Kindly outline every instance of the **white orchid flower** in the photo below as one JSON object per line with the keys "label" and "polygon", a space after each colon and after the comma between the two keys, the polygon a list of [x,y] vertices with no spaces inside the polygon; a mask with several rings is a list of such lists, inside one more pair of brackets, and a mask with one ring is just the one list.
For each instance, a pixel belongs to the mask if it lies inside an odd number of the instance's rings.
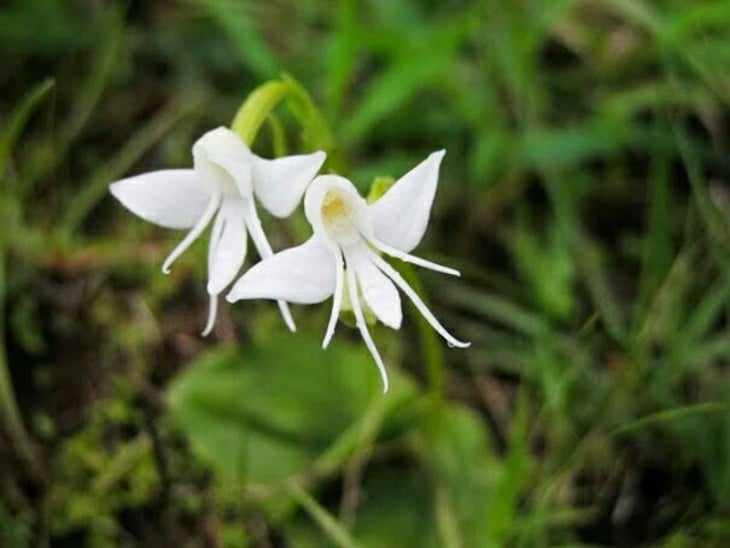
{"label": "white orchid flower", "polygon": [[457,276],[460,272],[408,254],[421,240],[426,229],[438,179],[439,166],[445,152],[439,151],[432,154],[400,179],[374,204],[368,205],[348,179],[334,175],[324,175],[314,178],[305,195],[305,214],[313,229],[313,236],[304,244],[278,253],[249,269],[235,284],[226,298],[229,302],[256,298],[277,299],[300,304],[316,304],[333,296],[333,307],[323,342],[323,348],[327,347],[334,333],[346,287],[359,331],[380,372],[385,392],[388,388],[388,377],[382,360],[369,333],[360,298],[381,322],[394,329],[400,329],[402,313],[398,288],[402,290],[434,329],[452,346],[466,347],[470,344],[456,339],[443,327],[415,292],[392,266],[381,257],[379,252],[425,268]]}
{"label": "white orchid flower", "polygon": [[[214,218],[208,253],[208,291],[210,299],[208,319],[202,335],[209,335],[215,323],[218,296],[234,279],[243,265],[247,249],[247,231],[262,259],[272,256],[273,252],[261,225],[254,201],[254,195],[270,213],[277,217],[289,216],[299,203],[305,190],[325,161],[325,152],[284,157],[272,160],[263,159],[254,154],[236,133],[221,126],[204,134],[192,147],[194,165],[193,169],[171,169],[155,171],[123,179],[111,184],[110,191],[128,209],[145,220],[167,228],[190,230],[184,238],[163,262],[162,271],[167,274],[172,264],[201,234]],[[279,300],[279,307],[285,322],[292,332],[296,329],[286,302]]]}

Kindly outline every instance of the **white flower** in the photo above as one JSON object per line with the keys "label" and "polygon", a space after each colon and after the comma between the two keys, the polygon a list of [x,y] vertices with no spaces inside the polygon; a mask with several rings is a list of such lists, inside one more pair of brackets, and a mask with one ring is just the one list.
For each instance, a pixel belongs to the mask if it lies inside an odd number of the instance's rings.
{"label": "white flower", "polygon": [[[306,188],[325,161],[325,152],[266,160],[255,155],[235,133],[223,127],[205,133],[192,147],[194,165],[193,169],[172,169],[155,171],[124,179],[111,184],[110,191],[124,206],[143,219],[167,228],[189,230],[188,234],[169,255],[162,266],[163,272],[167,274],[171,265],[200,235],[215,217],[211,234],[208,255],[208,279],[207,290],[210,296],[209,316],[203,335],[208,335],[214,326],[217,309],[217,297],[235,278],[244,262],[247,248],[247,230],[262,259],[272,256],[273,252],[262,229],[254,201],[254,195],[270,213],[278,217],[286,217],[296,208]],[[283,318],[291,330],[295,332],[295,326],[286,302],[280,300],[279,305]]]}
{"label": "white flower", "polygon": [[421,240],[426,228],[437,184],[439,166],[445,151],[432,154],[400,179],[374,204],[368,205],[348,179],[334,175],[318,176],[310,185],[305,196],[305,212],[315,234],[304,244],[278,253],[252,267],[235,284],[226,298],[232,303],[240,299],[267,298],[302,304],[315,304],[333,296],[333,307],[323,343],[325,349],[333,335],[342,305],[343,291],[347,288],[359,331],[380,371],[385,392],[389,385],[384,365],[367,328],[360,298],[381,322],[394,329],[399,329],[402,319],[400,298],[396,287],[401,289],[435,330],[452,346],[465,347],[470,345],[454,338],[438,321],[424,303],[393,267],[380,256],[378,252],[433,270],[459,276],[457,271],[408,254]]}

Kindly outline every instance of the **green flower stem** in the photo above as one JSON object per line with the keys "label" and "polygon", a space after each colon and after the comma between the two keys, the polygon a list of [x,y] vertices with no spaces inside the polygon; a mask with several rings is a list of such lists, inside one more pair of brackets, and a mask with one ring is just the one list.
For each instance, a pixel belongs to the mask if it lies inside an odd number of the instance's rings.
{"label": "green flower stem", "polygon": [[[442,346],[437,336],[429,324],[421,314],[414,314],[419,335],[420,346],[422,357],[426,364],[429,389],[432,395],[442,397],[444,389],[444,359]],[[411,265],[403,263],[395,266],[405,280],[424,300],[425,291],[416,272]]]}
{"label": "green flower stem", "polygon": [[22,418],[18,408],[9,370],[5,343],[4,300],[6,286],[5,277],[5,260],[3,248],[0,246],[0,411],[6,431],[22,461],[32,475],[38,476],[39,469],[33,446],[23,424]]}
{"label": "green flower stem", "polygon": [[289,493],[296,502],[300,505],[319,527],[332,543],[340,548],[357,548],[359,545],[343,525],[302,488],[296,485],[289,486]]}
{"label": "green flower stem", "polygon": [[250,93],[237,111],[231,124],[231,129],[240,136],[247,145],[251,146],[264,123],[274,109],[289,93],[289,86],[281,80],[273,80],[263,84]]}
{"label": "green flower stem", "polygon": [[[285,74],[279,79],[266,82],[249,94],[239,108],[232,121],[231,128],[250,148],[265,122],[273,120],[273,132],[278,130],[278,119],[274,117],[274,111],[280,104],[285,103],[292,116],[301,128],[301,139],[305,148],[312,150],[322,150],[326,152],[328,165],[337,171],[342,171],[343,165],[334,145],[334,137],[323,116],[306,90],[292,77]],[[275,132],[274,139],[276,145],[277,136]]]}

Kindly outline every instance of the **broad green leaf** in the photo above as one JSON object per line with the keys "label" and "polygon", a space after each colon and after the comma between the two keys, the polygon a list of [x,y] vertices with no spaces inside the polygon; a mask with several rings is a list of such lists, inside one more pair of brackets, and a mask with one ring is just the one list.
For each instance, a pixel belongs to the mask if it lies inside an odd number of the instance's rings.
{"label": "broad green leaf", "polygon": [[485,532],[484,513],[490,500],[494,495],[492,487],[493,479],[498,472],[498,466],[487,440],[485,426],[473,413],[465,408],[435,400],[432,406],[423,413],[413,440],[415,449],[430,473],[433,487],[443,490],[442,496],[446,499],[445,505],[450,507],[464,546],[484,546]]}
{"label": "broad green leaf", "polygon": [[389,406],[398,406],[413,389],[391,368],[392,390],[384,396],[380,394],[380,382],[376,369],[364,348],[338,341],[323,351],[318,340],[299,333],[295,339],[288,335],[277,335],[256,347],[217,350],[203,357],[176,378],[169,390],[171,414],[189,438],[193,448],[214,470],[222,481],[271,484],[304,471],[359,419],[364,415],[374,398],[388,398]]}

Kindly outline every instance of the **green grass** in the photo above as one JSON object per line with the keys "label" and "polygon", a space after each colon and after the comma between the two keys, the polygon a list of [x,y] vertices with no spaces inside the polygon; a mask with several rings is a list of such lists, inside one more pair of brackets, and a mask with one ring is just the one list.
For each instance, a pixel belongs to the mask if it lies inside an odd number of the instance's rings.
{"label": "green grass", "polygon": [[[730,201],[727,132],[730,95],[730,9],[724,0],[417,1],[413,0],[119,2],[15,0],[0,8],[0,251],[2,436],[0,440],[0,546],[239,545],[452,547],[597,545],[722,546],[730,544]],[[342,325],[329,352],[318,350],[329,307],[295,307],[301,334],[289,337],[270,302],[226,307],[210,340],[198,336],[206,312],[204,245],[196,245],[167,277],[158,268],[178,236],[136,220],[109,197],[107,184],[123,175],[190,164],[190,146],[205,129],[231,124],[244,98],[259,85],[287,74],[273,86],[289,95],[252,102],[246,117],[271,106],[274,114],[259,121],[253,149],[268,156],[326,148],[328,169],[352,178],[365,196],[376,177],[397,176],[435,149],[447,149],[432,221],[419,253],[461,269],[460,280],[409,269],[403,271],[454,334],[474,342],[469,350],[443,348],[406,304],[403,329],[372,328],[392,375],[392,391],[382,398],[377,373],[355,331]],[[285,222],[263,219],[276,250],[302,241],[310,233],[301,211]]]}

